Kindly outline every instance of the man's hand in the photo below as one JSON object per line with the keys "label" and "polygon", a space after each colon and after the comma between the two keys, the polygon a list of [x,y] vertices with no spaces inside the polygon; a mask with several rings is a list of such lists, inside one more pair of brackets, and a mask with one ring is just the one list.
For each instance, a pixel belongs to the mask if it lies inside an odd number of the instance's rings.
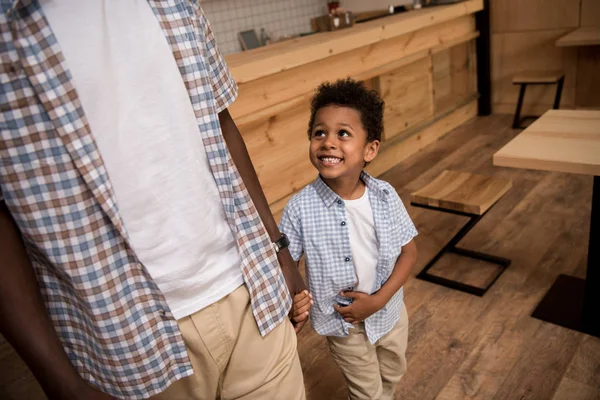
{"label": "man's hand", "polygon": [[309,316],[309,311],[313,304],[312,295],[306,289],[300,293],[295,295],[293,299],[293,305],[291,313],[292,322],[294,326],[296,333],[299,333],[308,320]]}
{"label": "man's hand", "polygon": [[370,295],[360,292],[342,292],[339,294],[343,297],[354,299],[351,305],[343,307],[336,305],[333,306],[336,311],[343,317],[345,321],[356,325],[383,308],[386,302],[382,302],[377,295]]}

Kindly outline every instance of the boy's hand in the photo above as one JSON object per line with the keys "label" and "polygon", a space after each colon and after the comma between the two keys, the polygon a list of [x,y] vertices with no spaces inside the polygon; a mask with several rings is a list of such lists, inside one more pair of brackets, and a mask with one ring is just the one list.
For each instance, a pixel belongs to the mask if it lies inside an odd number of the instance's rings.
{"label": "boy's hand", "polygon": [[309,316],[309,311],[313,304],[312,295],[306,290],[294,295],[292,309],[290,314],[296,333],[297,333],[301,330],[308,320]]}
{"label": "boy's hand", "polygon": [[381,309],[386,304],[382,304],[378,296],[370,295],[360,292],[340,292],[341,296],[354,299],[353,300],[352,304],[342,307],[338,305],[333,306],[336,311],[343,317],[345,321],[356,325]]}

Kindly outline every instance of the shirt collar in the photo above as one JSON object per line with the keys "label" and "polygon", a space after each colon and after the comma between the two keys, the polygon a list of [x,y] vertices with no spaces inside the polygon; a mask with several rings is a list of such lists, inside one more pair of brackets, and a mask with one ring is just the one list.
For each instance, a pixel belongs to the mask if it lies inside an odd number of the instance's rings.
{"label": "shirt collar", "polygon": [[[330,207],[334,202],[339,200],[343,201],[322,179],[320,175],[319,175],[312,185],[326,206]],[[374,178],[364,171],[362,171],[360,178],[371,192],[381,199],[387,201],[389,190],[382,187],[382,185]]]}

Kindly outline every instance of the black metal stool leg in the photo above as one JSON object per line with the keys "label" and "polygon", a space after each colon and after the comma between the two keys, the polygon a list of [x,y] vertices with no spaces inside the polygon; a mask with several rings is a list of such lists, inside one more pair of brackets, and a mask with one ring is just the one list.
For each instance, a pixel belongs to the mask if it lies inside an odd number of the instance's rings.
{"label": "black metal stool leg", "polygon": [[558,80],[554,103],[553,108],[555,109],[559,109],[560,105],[561,97],[564,84],[564,76]]}
{"label": "black metal stool leg", "polygon": [[525,93],[527,83],[521,83],[521,84],[518,101],[516,108],[512,127],[515,129],[518,129],[520,125],[520,119],[521,111]]}
{"label": "black metal stool leg", "polygon": [[[469,216],[470,219],[459,231],[427,264],[418,274],[417,278],[471,294],[479,296],[483,296],[487,291],[496,281],[506,268],[510,265],[511,261],[508,259],[474,251],[456,247],[457,243],[468,233],[485,214],[478,215],[439,209],[439,208],[411,203],[413,206],[465,216]],[[463,256],[496,264],[501,266],[501,270],[487,286],[483,288],[463,283],[427,273],[428,271],[446,252],[454,253]]]}

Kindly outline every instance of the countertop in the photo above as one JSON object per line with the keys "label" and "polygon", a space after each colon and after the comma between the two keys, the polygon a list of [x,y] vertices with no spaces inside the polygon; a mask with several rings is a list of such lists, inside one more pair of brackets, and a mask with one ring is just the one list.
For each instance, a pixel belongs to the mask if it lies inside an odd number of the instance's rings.
{"label": "countertop", "polygon": [[457,4],[424,8],[419,10],[414,10],[363,23],[350,28],[332,32],[325,32],[298,38],[248,51],[225,56],[229,68],[236,81],[241,84],[329,57],[333,55],[350,51],[388,39],[426,28],[450,20],[474,13],[483,9],[483,0],[468,0]]}

